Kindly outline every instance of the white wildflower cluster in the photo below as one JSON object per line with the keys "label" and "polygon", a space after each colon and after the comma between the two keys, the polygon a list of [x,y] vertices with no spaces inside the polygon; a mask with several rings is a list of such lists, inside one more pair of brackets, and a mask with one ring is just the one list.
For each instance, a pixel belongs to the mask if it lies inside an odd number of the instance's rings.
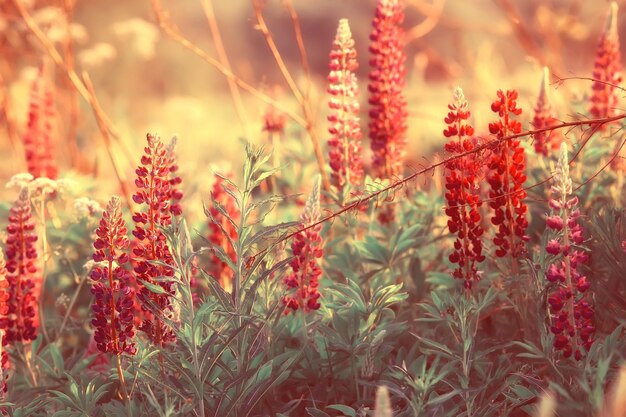
{"label": "white wildflower cluster", "polygon": [[74,208],[75,214],[78,220],[89,218],[97,217],[101,216],[104,210],[100,204],[96,201],[90,199],[86,197],[81,197],[74,200]]}
{"label": "white wildflower cluster", "polygon": [[19,173],[12,176],[10,180],[6,184],[6,188],[28,189],[31,196],[43,196],[58,193],[63,193],[72,187],[74,183],[72,180],[62,179],[55,180],[45,177],[34,178],[30,173]]}
{"label": "white wildflower cluster", "polygon": [[112,24],[112,30],[117,37],[123,41],[141,58],[145,60],[149,60],[155,55],[156,49],[156,45],[159,39],[160,35],[159,29],[153,24],[145,20],[138,18],[130,19]]}
{"label": "white wildflower cluster", "polygon": [[21,189],[26,187],[33,181],[34,177],[29,173],[19,173],[12,176],[10,180],[6,184],[6,188],[11,188],[15,187]]}

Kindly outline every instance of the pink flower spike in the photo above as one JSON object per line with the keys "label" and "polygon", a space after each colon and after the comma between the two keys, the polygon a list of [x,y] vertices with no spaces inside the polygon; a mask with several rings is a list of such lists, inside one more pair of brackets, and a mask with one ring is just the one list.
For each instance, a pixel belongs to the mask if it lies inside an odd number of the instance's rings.
{"label": "pink flower spike", "polygon": [[[135,276],[140,285],[137,297],[142,306],[144,318],[138,329],[144,332],[153,344],[160,347],[176,339],[173,330],[150,310],[149,306],[156,306],[164,317],[173,318],[174,312],[172,297],[175,293],[175,281],[171,278],[174,274],[172,266],[174,261],[167,243],[166,237],[161,228],[172,225],[172,217],[181,212],[178,203],[183,194],[175,187],[180,183],[180,178],[176,175],[177,167],[175,161],[173,145],[166,147],[158,136],[148,134],[146,146],[137,171],[137,191],[133,197],[134,201],[144,206],[143,211],[134,213],[135,228],[132,233],[135,238],[133,252],[133,261]],[[161,287],[162,291],[156,292],[141,284],[141,281]]]}
{"label": "pink flower spike", "polygon": [[391,179],[402,174],[405,151],[407,123],[407,104],[404,92],[406,69],[405,71],[404,32],[401,26],[404,20],[404,9],[399,0],[378,0],[373,24],[373,29],[370,36],[371,43],[369,48],[372,55],[370,62],[371,69],[368,89],[370,94],[369,101],[371,108],[369,115],[369,133],[373,155],[373,177],[384,179]]}
{"label": "pink flower spike", "polygon": [[572,245],[579,244],[584,241],[582,226],[576,221],[580,217],[577,198],[572,197],[572,183],[569,173],[569,164],[566,144],[562,143],[554,177],[554,184],[551,189],[553,194],[550,200],[559,203],[551,204],[552,214],[547,219],[548,226],[557,237],[550,240],[546,246],[546,251],[555,257],[545,274],[548,283],[549,303],[552,324],[549,330],[555,335],[554,348],[566,358],[573,356],[576,360],[582,360],[584,351],[589,350],[593,341],[592,336],[594,329],[592,323],[593,309],[586,300],[590,284],[586,276],[581,276],[578,267],[588,261],[588,255]]}
{"label": "pink flower spike", "polygon": [[605,28],[601,35],[597,49],[592,77],[594,81],[592,85],[592,94],[590,100],[590,113],[593,118],[604,118],[613,116],[618,114],[619,100],[618,88],[622,81],[621,70],[622,72],[619,34],[617,26],[618,6],[616,2],[612,2],[609,11]]}
{"label": "pink flower spike", "polygon": [[134,309],[134,290],[128,285],[132,274],[124,267],[129,260],[126,252],[130,245],[125,224],[122,218],[121,205],[118,197],[113,197],[108,204],[96,232],[97,238],[93,245],[96,250],[93,256],[94,261],[98,262],[91,271],[90,277],[94,282],[91,290],[95,300],[92,306],[93,315],[92,324],[95,329],[94,341],[101,352],[116,355],[124,353],[131,355],[135,354],[133,313]]}
{"label": "pink flower spike", "polygon": [[331,181],[340,193],[347,183],[357,187],[362,183],[363,171],[361,159],[361,132],[359,122],[358,82],[355,73],[358,67],[354,42],[347,19],[340,19],[337,33],[330,54],[330,72],[328,76],[328,92],[331,96],[329,103],[330,113],[328,117],[330,125],[328,130],[332,137],[328,140],[329,150],[329,162],[331,169]]}
{"label": "pink flower spike", "polygon": [[[293,272],[283,279],[287,292],[282,301],[285,307],[285,314],[301,309],[306,313],[320,308],[320,294],[318,290],[319,278],[323,272],[318,263],[323,255],[322,238],[320,233],[322,225],[318,224],[295,236],[291,246],[292,252],[294,257],[290,264]],[[319,220],[320,212],[320,180],[319,175],[314,184],[312,192],[308,199],[301,217],[302,226],[306,227],[314,224]]]}
{"label": "pink flower spike", "polygon": [[[549,98],[549,69],[544,66],[540,91],[534,111],[534,115],[532,123],[535,130],[545,129],[560,124],[559,120],[555,116],[555,114]],[[561,140],[561,134],[559,130],[549,130],[533,135],[535,152],[542,155],[547,156],[549,151],[553,151],[559,148],[559,144]]]}

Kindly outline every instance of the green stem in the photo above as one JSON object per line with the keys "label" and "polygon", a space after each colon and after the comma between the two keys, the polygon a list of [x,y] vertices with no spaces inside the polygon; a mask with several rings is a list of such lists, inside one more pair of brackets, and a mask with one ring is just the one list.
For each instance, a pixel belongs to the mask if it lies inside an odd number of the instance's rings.
{"label": "green stem", "polygon": [[[84,275],[80,280],[76,289],[68,306],[58,332],[59,335],[62,335],[68,320],[71,312],[76,302],[81,289],[84,284],[87,280],[87,275]],[[72,268],[72,272],[76,279],[77,275],[70,263],[70,268]]]}
{"label": "green stem", "polygon": [[128,410],[128,414],[132,417],[132,409],[130,403],[130,398],[128,392],[124,375],[122,368],[121,355],[116,355],[116,359],[117,363],[116,365],[122,391],[123,399],[126,403]]}

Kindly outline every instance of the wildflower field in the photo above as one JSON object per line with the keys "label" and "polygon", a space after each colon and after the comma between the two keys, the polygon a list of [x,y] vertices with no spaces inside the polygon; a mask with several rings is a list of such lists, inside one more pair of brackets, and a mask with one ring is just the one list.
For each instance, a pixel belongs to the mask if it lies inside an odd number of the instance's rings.
{"label": "wildflower field", "polygon": [[0,151],[0,223],[0,416],[392,417],[626,417],[626,134],[626,91],[623,86],[620,35],[626,28],[626,2],[475,0],[230,0],[114,0],[5,0],[0,3]]}

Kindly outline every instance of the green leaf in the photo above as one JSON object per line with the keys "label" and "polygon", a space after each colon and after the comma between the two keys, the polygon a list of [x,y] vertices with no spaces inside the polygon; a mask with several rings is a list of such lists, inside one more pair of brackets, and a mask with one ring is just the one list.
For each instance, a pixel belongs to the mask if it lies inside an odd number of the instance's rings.
{"label": "green leaf", "polygon": [[55,367],[58,373],[61,374],[64,372],[64,360],[61,354],[61,352],[59,348],[55,343],[49,345],[50,354],[52,358]]}
{"label": "green leaf", "polygon": [[314,408],[307,407],[306,410],[310,417],[331,417],[328,414],[318,409]]}
{"label": "green leaf", "polygon": [[156,284],[154,284],[144,280],[138,279],[138,281],[150,291],[157,294],[168,294],[166,290],[160,286]]}
{"label": "green leaf", "polygon": [[333,404],[335,405],[330,405],[325,408],[330,409],[331,409],[339,411],[345,415],[345,416],[352,417],[356,417],[356,411],[352,408],[348,406],[337,404]]}

